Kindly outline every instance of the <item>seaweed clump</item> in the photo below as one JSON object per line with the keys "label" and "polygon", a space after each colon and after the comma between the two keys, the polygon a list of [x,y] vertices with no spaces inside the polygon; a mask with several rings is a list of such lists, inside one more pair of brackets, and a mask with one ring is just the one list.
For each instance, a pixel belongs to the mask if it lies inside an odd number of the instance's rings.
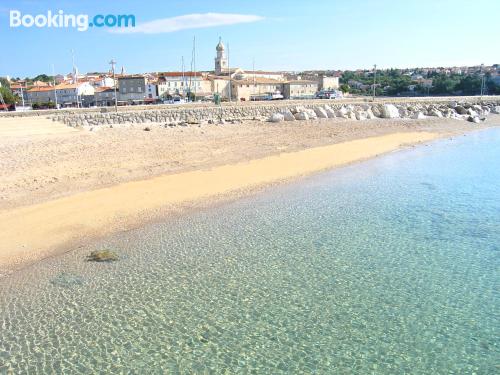
{"label": "seaweed clump", "polygon": [[91,252],[87,257],[87,261],[100,262],[111,262],[116,261],[119,259],[118,255],[114,252],[110,250],[106,249],[102,249],[104,250],[96,250]]}

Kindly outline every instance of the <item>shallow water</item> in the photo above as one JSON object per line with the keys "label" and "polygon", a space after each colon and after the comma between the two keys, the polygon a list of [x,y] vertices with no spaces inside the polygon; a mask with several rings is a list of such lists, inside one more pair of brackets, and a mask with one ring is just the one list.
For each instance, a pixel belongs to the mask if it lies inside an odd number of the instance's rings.
{"label": "shallow water", "polygon": [[[259,195],[116,236],[95,245],[43,262],[0,281],[0,373],[127,373],[148,374],[175,373],[446,374],[491,374],[500,372],[500,300],[499,296],[500,204],[500,129],[493,129],[404,151],[272,189]],[[120,250],[121,261],[104,265],[83,261],[90,250],[104,247]]]}

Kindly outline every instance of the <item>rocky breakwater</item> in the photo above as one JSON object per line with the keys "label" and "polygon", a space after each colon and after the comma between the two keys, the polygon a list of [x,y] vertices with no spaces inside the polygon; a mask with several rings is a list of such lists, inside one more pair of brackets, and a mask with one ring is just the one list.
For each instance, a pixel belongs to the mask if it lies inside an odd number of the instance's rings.
{"label": "rocky breakwater", "polygon": [[275,122],[313,120],[331,118],[340,118],[360,121],[383,118],[424,119],[430,117],[454,118],[478,123],[484,120],[489,113],[500,113],[500,103],[492,101],[479,103],[461,102],[437,103],[426,103],[412,102],[391,104],[387,103],[374,103],[344,104],[332,102],[325,104],[320,104],[316,101],[298,105],[285,102],[261,103],[255,105],[165,109],[158,109],[116,112],[90,112],[76,113],[72,112],[55,114],[51,116],[52,120],[61,122],[73,127],[87,127],[92,129],[101,126],[110,126],[122,124],[159,124],[166,127],[208,124],[238,123],[244,120],[255,120]]}
{"label": "rocky breakwater", "polygon": [[493,113],[500,114],[500,105],[496,102],[485,102],[478,104],[451,102],[448,104],[428,104],[410,103],[406,104],[402,103],[396,104],[368,104],[332,106],[328,104],[311,108],[303,106],[297,106],[290,108],[282,109],[271,115],[268,119],[269,122],[312,120],[327,118],[340,118],[361,121],[379,118],[390,119],[411,119],[440,118],[450,118],[460,120],[466,120],[475,123],[479,123],[485,120],[488,114]]}
{"label": "rocky breakwater", "polygon": [[73,127],[88,126],[92,127],[104,125],[125,124],[138,124],[159,123],[165,126],[184,126],[196,124],[221,124],[227,122],[239,122],[242,120],[263,120],[273,114],[277,109],[276,105],[256,105],[254,106],[203,107],[199,108],[188,108],[132,111],[118,112],[65,113],[57,114],[50,117],[53,121],[59,121]]}

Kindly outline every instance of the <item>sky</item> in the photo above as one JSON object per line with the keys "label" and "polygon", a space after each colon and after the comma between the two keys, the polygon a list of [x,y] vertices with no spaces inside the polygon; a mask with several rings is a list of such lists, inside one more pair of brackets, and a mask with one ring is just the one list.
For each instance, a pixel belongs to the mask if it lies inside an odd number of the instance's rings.
{"label": "sky", "polygon": [[[3,49],[0,65],[0,76],[23,77],[44,73],[52,75],[52,65],[56,73],[69,73],[72,69],[72,49],[79,72],[107,71],[112,58],[129,73],[181,70],[182,55],[188,71],[191,62],[193,38],[196,37],[196,70],[213,70],[216,45],[220,36],[230,48],[230,66],[251,69],[254,63],[256,70],[367,69],[376,64],[381,68],[456,66],[500,63],[499,0],[236,0],[161,0],[82,1],[66,0],[45,1],[41,0],[0,0],[0,33]],[[65,28],[10,27],[10,13],[14,9],[25,15],[35,15],[61,11],[65,14],[88,14],[91,18],[97,14],[134,14],[137,27],[124,29],[91,27],[87,31]]]}

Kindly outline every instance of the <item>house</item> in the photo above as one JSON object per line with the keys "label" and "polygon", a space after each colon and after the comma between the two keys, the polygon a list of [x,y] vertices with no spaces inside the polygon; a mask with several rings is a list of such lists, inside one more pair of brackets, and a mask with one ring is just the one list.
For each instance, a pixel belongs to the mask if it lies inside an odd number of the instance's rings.
{"label": "house", "polygon": [[111,106],[115,104],[115,88],[113,87],[97,87],[99,88],[95,88],[94,98],[94,102],[96,106]]}
{"label": "house", "polygon": [[47,87],[51,86],[50,83],[37,80],[38,81],[34,81],[32,84],[33,87]]}
{"label": "house", "polygon": [[208,79],[211,83],[211,92],[218,95],[222,98],[227,99],[230,97],[230,78],[227,76],[209,76]]}
{"label": "house", "polygon": [[280,72],[260,71],[261,70],[256,71],[250,70],[244,70],[240,68],[236,68],[234,72],[232,72],[232,77],[239,80],[258,78],[264,78],[276,80],[280,81],[284,81],[284,74]]}
{"label": "house", "polygon": [[208,96],[213,93],[212,86],[212,81],[209,79],[207,74],[199,72],[164,72],[162,73],[158,73],[158,92],[157,94],[159,98],[164,99],[170,98],[174,96],[180,96],[184,97],[189,95],[191,93],[196,94],[197,97],[204,96]]}
{"label": "house", "polygon": [[127,102],[133,104],[144,103],[144,101],[147,96],[146,90],[147,80],[143,75],[130,75],[126,76],[122,76],[118,78],[119,95],[118,100],[123,102]]}
{"label": "house", "polygon": [[157,82],[148,82],[146,86],[146,95],[145,102],[153,103],[157,101],[158,99],[158,87]]}
{"label": "house", "polygon": [[58,84],[62,83],[69,80],[69,78],[65,75],[57,74],[54,78],[55,82]]}
{"label": "house", "polygon": [[27,90],[25,86],[22,85],[24,84],[18,83],[11,83],[10,88],[10,89],[14,95],[21,99],[24,99],[24,101],[27,101]]}
{"label": "house", "polygon": [[364,85],[363,83],[355,80],[349,80],[348,83],[349,86],[356,89],[361,89]]}
{"label": "house", "polygon": [[318,90],[318,82],[311,80],[294,80],[283,83],[283,94],[285,99],[310,99],[314,98],[316,93]]}
{"label": "house", "polygon": [[59,106],[64,107],[87,107],[93,105],[95,89],[89,82],[78,82],[76,83],[63,83],[55,87],[57,95],[57,102]]}
{"label": "house", "polygon": [[114,79],[112,77],[104,76],[99,76],[101,77],[94,78],[94,79],[90,81],[93,85],[95,87],[114,87],[115,83]]}
{"label": "house", "polygon": [[283,86],[283,82],[277,80],[265,78],[252,78],[254,79],[236,80],[231,80],[231,93],[232,98],[242,101],[254,100],[258,100],[267,96],[278,95],[282,95]]}
{"label": "house", "polygon": [[55,91],[53,87],[32,87],[26,91],[26,99],[31,105],[35,103],[41,104],[44,103],[55,102]]}
{"label": "house", "polygon": [[334,90],[339,88],[339,77],[337,76],[326,76],[324,75],[319,78],[319,90]]}

